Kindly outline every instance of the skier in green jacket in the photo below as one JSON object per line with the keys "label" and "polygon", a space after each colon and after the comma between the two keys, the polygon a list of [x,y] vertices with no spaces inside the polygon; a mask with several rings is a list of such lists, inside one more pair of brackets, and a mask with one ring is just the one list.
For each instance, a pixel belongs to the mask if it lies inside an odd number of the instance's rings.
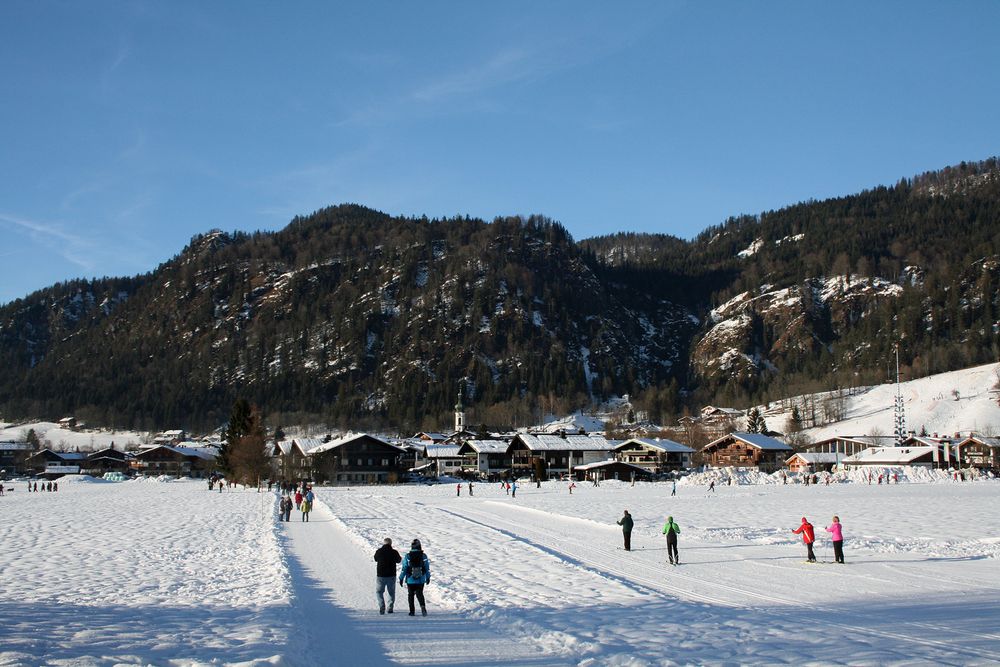
{"label": "skier in green jacket", "polygon": [[670,564],[675,565],[679,564],[679,558],[677,544],[678,537],[680,530],[678,524],[673,521],[673,517],[669,516],[663,528],[663,533],[666,537],[667,543],[668,556]]}
{"label": "skier in green jacket", "polygon": [[631,550],[630,539],[634,523],[629,511],[625,509],[623,517],[616,522],[622,526],[624,544],[624,548],[627,552]]}

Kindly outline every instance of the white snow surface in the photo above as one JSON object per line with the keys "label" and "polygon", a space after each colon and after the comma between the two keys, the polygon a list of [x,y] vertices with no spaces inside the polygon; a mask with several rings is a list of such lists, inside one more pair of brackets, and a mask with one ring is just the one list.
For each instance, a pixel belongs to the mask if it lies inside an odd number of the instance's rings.
{"label": "white snow surface", "polygon": [[[571,496],[565,483],[523,484],[513,499],[496,484],[475,484],[475,495],[456,497],[453,485],[319,488],[311,522],[274,520],[277,495],[252,489],[211,493],[198,481],[101,483],[64,479],[57,493],[28,493],[22,481],[1,499],[0,665],[586,665],[759,664],[996,664],[1000,642],[1000,482],[988,479],[958,483],[941,474],[890,485],[850,483],[810,486],[749,478],[708,491],[703,480],[685,478],[672,498],[669,483],[578,485]],[[397,591],[396,614],[379,616],[374,599],[374,551],[386,536],[404,553],[412,538],[420,538],[431,564],[427,617],[406,615],[406,591]],[[805,564],[803,544],[791,531],[804,515],[817,526],[819,564]],[[846,565],[832,564],[826,525],[838,513],[845,528]],[[661,527],[668,514],[681,526],[679,567],[668,566]],[[635,519],[631,553],[622,550],[618,519],[627,508]]]}
{"label": "white snow surface", "polygon": [[[926,431],[929,436],[936,433],[943,437],[960,433],[965,436],[972,432],[984,435],[1000,434],[1000,393],[994,388],[1000,379],[1000,365],[995,363],[930,376],[900,383],[900,392],[903,398],[907,427],[916,432]],[[862,436],[877,431],[884,435],[893,435],[894,404],[897,388],[893,382],[860,389],[856,394],[843,396],[846,413],[846,419],[803,431],[813,442],[835,436]],[[801,402],[799,398],[788,399],[788,409],[764,409],[768,425],[780,430],[784,428],[791,413],[791,405]],[[818,403],[828,395],[817,395]]]}

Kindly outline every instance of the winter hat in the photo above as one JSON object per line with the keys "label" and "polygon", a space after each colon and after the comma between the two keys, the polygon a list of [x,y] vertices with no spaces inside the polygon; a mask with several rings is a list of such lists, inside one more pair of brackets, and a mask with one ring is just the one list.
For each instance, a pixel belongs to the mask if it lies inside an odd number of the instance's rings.
{"label": "winter hat", "polygon": [[420,550],[421,548],[421,544],[419,540],[420,539],[414,539],[411,544],[411,549],[414,550]]}
{"label": "winter hat", "polygon": [[803,524],[808,523],[807,519],[806,517],[802,517],[802,522]]}

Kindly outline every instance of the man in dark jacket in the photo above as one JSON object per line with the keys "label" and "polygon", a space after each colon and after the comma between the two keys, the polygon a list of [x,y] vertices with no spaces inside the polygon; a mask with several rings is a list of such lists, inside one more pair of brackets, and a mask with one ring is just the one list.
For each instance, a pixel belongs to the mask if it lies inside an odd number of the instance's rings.
{"label": "man in dark jacket", "polygon": [[396,565],[401,562],[401,556],[391,545],[391,538],[385,538],[384,543],[374,554],[374,559],[377,563],[376,582],[376,592],[380,614],[384,614],[386,610],[384,592],[388,589],[389,598],[388,613],[393,613],[395,597],[395,587]]}
{"label": "man in dark jacket", "polygon": [[622,526],[624,542],[624,548],[626,551],[630,551],[630,537],[633,526],[633,520],[628,510],[624,510],[624,515],[617,523]]}
{"label": "man in dark jacket", "polygon": [[427,613],[423,591],[424,585],[430,582],[429,560],[422,550],[421,543],[417,538],[412,541],[410,552],[404,557],[399,579],[400,584],[406,583],[408,590],[409,616],[413,616],[415,612],[414,597],[419,601],[422,614],[426,617]]}

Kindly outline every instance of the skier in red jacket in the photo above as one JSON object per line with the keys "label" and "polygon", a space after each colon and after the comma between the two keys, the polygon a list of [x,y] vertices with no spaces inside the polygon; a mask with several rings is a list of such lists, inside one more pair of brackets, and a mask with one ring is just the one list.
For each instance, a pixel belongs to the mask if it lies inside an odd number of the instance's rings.
{"label": "skier in red jacket", "polygon": [[813,551],[814,533],[813,525],[808,522],[806,517],[802,517],[802,522],[799,528],[792,531],[793,533],[802,535],[802,538],[807,548],[807,558],[808,562],[817,562]]}

